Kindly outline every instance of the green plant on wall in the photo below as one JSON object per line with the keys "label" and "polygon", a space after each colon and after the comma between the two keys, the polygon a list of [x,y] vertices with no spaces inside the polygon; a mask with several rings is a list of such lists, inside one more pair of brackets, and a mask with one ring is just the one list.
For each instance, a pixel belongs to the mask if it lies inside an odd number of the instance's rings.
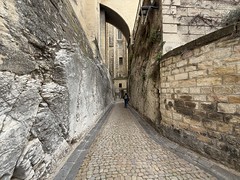
{"label": "green plant on wall", "polygon": [[162,41],[160,44],[160,51],[157,53],[156,57],[156,61],[160,61],[162,57],[163,53],[162,52],[163,47],[165,43],[165,41]]}
{"label": "green plant on wall", "polygon": [[156,56],[156,61],[160,61],[162,57],[162,51],[159,51],[157,55]]}
{"label": "green plant on wall", "polygon": [[159,30],[153,29],[150,31],[149,39],[148,37],[148,43],[154,44],[155,43],[161,41],[161,36],[159,35],[161,35]]}

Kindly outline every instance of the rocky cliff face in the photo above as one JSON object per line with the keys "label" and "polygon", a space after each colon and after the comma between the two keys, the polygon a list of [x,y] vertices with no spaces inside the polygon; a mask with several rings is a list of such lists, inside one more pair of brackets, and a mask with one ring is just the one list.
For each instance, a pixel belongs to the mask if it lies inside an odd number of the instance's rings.
{"label": "rocky cliff face", "polygon": [[[161,119],[161,115],[159,109],[160,103],[159,99],[160,93],[159,84],[158,84],[160,76],[159,75],[159,60],[162,55],[162,47],[163,43],[162,38],[162,22],[161,18],[162,14],[161,9],[150,11],[147,18],[144,23],[140,23],[143,21],[139,19],[139,25],[135,35],[134,44],[131,48],[129,57],[131,67],[130,70],[129,84],[130,84],[129,90],[130,98],[130,102],[132,106],[152,123],[158,127],[160,123]],[[162,1],[156,0],[155,2],[156,6],[160,6]],[[144,4],[148,4],[148,1],[144,1],[143,5]]]}
{"label": "rocky cliff face", "polygon": [[68,1],[56,0],[2,0],[0,3],[0,56],[0,179],[40,179],[50,173],[71,147],[71,144],[84,135],[88,129],[92,127],[106,107],[112,102],[112,96],[111,83],[109,79],[107,71],[93,55],[85,35],[78,20],[75,15]]}

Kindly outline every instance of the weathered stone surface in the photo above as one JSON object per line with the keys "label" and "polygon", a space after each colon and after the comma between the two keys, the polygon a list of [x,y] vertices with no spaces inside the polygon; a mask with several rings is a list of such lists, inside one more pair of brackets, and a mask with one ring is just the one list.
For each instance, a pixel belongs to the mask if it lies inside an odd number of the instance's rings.
{"label": "weathered stone surface", "polygon": [[2,127],[1,133],[0,138],[1,136],[0,145],[0,155],[1,159],[0,164],[0,173],[1,179],[9,179],[11,178],[17,161],[19,156],[21,155],[21,153],[23,146],[27,143],[27,139],[26,138],[27,134],[24,130],[24,128],[21,124],[20,122],[17,122],[13,120],[9,117],[10,118],[5,118],[4,127]]}
{"label": "weathered stone surface", "polygon": [[208,86],[217,85],[221,85],[222,83],[222,78],[220,77],[211,77],[207,78],[201,78],[197,79],[197,86]]}
{"label": "weathered stone surface", "polygon": [[194,87],[190,88],[190,93],[193,94],[200,94],[200,90],[202,90],[198,87]]}
{"label": "weathered stone surface", "polygon": [[199,78],[207,74],[207,71],[205,70],[202,70],[198,71],[194,71],[189,73],[189,78],[197,78],[195,77]]}
{"label": "weathered stone surface", "polygon": [[229,96],[228,99],[229,103],[233,103],[240,104],[240,96]]}
{"label": "weathered stone surface", "polygon": [[91,128],[112,101],[112,88],[110,79],[106,68],[101,65],[100,60],[94,58],[89,43],[73,10],[69,2],[53,0],[45,2],[40,1],[28,0],[17,1],[11,0],[2,0],[0,3],[0,33],[1,37],[0,44],[0,120],[0,179],[48,179],[48,174],[52,172],[59,161],[63,159],[66,154],[71,148],[71,142],[75,142]]}
{"label": "weathered stone surface", "polygon": [[41,142],[37,139],[32,139],[34,140],[29,141],[27,146],[25,148],[21,155],[21,156],[18,161],[16,167],[14,171],[13,178],[24,179],[36,179],[39,177],[41,177],[46,170],[47,165],[46,165],[44,160],[45,156],[44,151],[43,151]]}
{"label": "weathered stone surface", "polygon": [[[192,1],[188,0],[184,0],[178,1],[180,5],[174,5],[176,1],[169,2],[171,1],[162,0],[163,6],[163,40],[166,41],[163,48],[163,52],[165,53],[171,50],[184,44],[188,42],[195,44],[193,40],[217,30],[222,26],[221,22],[221,18],[237,5],[240,1],[202,1],[194,0]],[[217,44],[220,48],[224,45],[231,44],[231,42],[224,42]],[[190,46],[191,49],[187,48],[183,49],[187,52],[191,52],[193,45]],[[172,30],[174,29],[170,27],[175,27],[177,22],[177,30]],[[207,38],[202,39],[203,42],[209,40],[208,36]],[[185,54],[182,49],[179,54]],[[215,36],[216,39],[219,39],[219,36]],[[188,59],[185,56],[184,59]]]}
{"label": "weathered stone surface", "polygon": [[213,91],[215,92],[213,93],[220,94],[231,94],[233,89],[233,87],[231,86],[223,87],[225,86],[220,86],[218,87],[214,87]]}
{"label": "weathered stone surface", "polygon": [[[183,59],[178,56],[172,58],[176,60],[163,68],[168,69],[171,67],[172,74],[174,73],[175,79],[169,78],[167,82],[169,86],[165,86],[166,90],[159,97],[167,100],[163,102],[164,105],[160,104],[160,110],[163,118],[160,127],[165,136],[190,147],[201,153],[227,164],[236,169],[240,168],[234,162],[238,162],[239,154],[235,153],[239,146],[237,142],[233,141],[230,148],[228,140],[238,136],[239,132],[239,98],[238,94],[239,86],[239,75],[236,69],[239,62],[237,61],[232,61],[232,64],[225,64],[226,54],[232,54],[230,46],[224,39],[217,42],[218,43],[222,42],[221,49],[215,50],[208,54],[206,54],[202,51],[198,50],[194,51],[194,55],[185,59],[185,71],[188,66],[192,66],[186,62],[194,63],[198,68],[193,71],[188,72],[189,76],[189,80],[182,81],[180,78],[177,82],[175,78],[183,76],[179,68],[176,68],[177,63],[183,64]],[[232,47],[239,43],[238,39],[234,39],[231,43]],[[168,94],[170,88],[174,88],[175,94],[172,96]],[[162,85],[161,77],[168,76],[165,74],[160,74],[160,88]],[[171,108],[167,102],[171,102],[174,101],[174,108]],[[212,49],[216,48],[213,43],[209,45]],[[227,46],[226,50],[220,53],[223,47]],[[182,91],[183,87],[188,89],[188,91]],[[225,54],[224,53],[225,51],[231,51]],[[180,124],[181,120],[185,125]],[[233,162],[228,162],[231,158]],[[160,66],[160,73],[162,69]]]}
{"label": "weathered stone surface", "polygon": [[209,73],[217,74],[221,74],[219,75],[226,74],[234,74],[236,71],[236,66],[235,65],[233,66],[229,66],[221,67],[217,67],[211,72]]}
{"label": "weathered stone surface", "polygon": [[[144,33],[144,29],[139,29],[138,33],[135,37],[141,37],[141,40],[137,39],[135,42],[137,48],[133,51],[128,54],[134,53],[132,55],[133,57],[131,63],[131,71],[129,75],[129,86],[130,102],[133,107],[139,110],[144,116],[149,118],[156,126],[159,126],[161,119],[161,114],[159,111],[160,105],[159,101],[159,96],[161,91],[158,83],[161,72],[164,81],[161,86],[163,88],[167,88],[169,92],[173,92],[173,88],[169,89],[170,85],[168,82],[171,78],[173,79],[171,68],[164,68],[164,66],[171,65],[173,60],[171,58],[167,60],[164,64],[160,64],[160,62],[156,61],[157,57],[156,51],[160,57],[162,52],[159,45],[163,42],[160,37],[153,42],[149,43],[149,35],[151,34]],[[161,32],[161,21],[158,20],[161,15],[160,9],[155,11],[157,15],[152,18],[147,19],[149,20],[147,27],[152,29],[148,32],[158,33]],[[162,65],[164,71],[158,71]],[[149,25],[154,23],[154,26]],[[140,41],[143,40],[144,44],[145,45]]]}
{"label": "weathered stone surface", "polygon": [[181,73],[183,74],[179,74],[175,75],[175,80],[179,80],[188,79],[188,73]]}
{"label": "weathered stone surface", "polygon": [[216,109],[216,104],[214,103],[202,103],[201,106],[205,111],[215,111]]}
{"label": "weathered stone surface", "polygon": [[[132,77],[130,80],[131,87],[131,92],[134,96],[133,105],[140,113],[145,115],[153,121],[153,119],[149,112],[145,112],[147,106],[153,101],[159,101],[159,110],[162,118],[158,127],[159,131],[169,138],[186,146],[206,156],[216,160],[235,169],[240,170],[238,165],[240,154],[238,153],[239,143],[235,141],[239,135],[239,116],[240,112],[239,89],[239,73],[238,69],[239,65],[238,53],[239,45],[239,37],[233,37],[229,35],[233,33],[233,26],[223,29],[182,46],[164,55],[160,61],[160,65],[159,80],[154,87],[159,87],[161,92],[158,100],[148,96],[149,88],[146,79],[142,81],[140,77],[143,68],[146,73],[151,67],[147,66],[148,63],[140,58],[135,57],[132,64]],[[145,57],[149,55],[144,52],[138,51],[138,49],[134,48],[134,54]],[[136,40],[140,45],[144,38],[142,37]],[[142,26],[146,29],[151,28],[147,26]],[[155,54],[152,50],[150,54]]]}
{"label": "weathered stone surface", "polygon": [[[239,147],[239,143],[233,140],[238,139],[239,133],[239,116],[240,112],[239,91],[239,35],[233,37],[232,34],[239,33],[238,25],[233,25],[207,35],[175,49],[162,56],[160,63],[159,79],[153,88],[159,88],[159,97],[154,98],[148,94],[150,90],[147,78],[142,78],[142,73],[148,77],[148,73],[151,69],[150,60],[152,64],[154,54],[157,58],[159,55],[155,49],[157,45],[150,48],[144,43],[152,29],[160,21],[154,22],[157,13],[155,10],[152,17],[147,19],[146,25],[139,26],[139,33],[136,34],[133,48],[132,57],[130,84],[130,91],[133,97],[133,106],[142,114],[151,120],[156,121],[152,115],[153,111],[145,112],[151,101],[159,102],[159,109],[161,116],[161,121],[158,127],[160,132],[169,138],[186,146],[208,157],[216,160],[235,169],[240,170],[238,165],[240,157],[238,151]],[[212,19],[211,15],[219,15],[217,4],[221,7],[221,11],[228,6],[234,7],[231,3],[226,1],[217,3],[212,1],[204,1],[202,4],[196,1],[188,1],[181,1],[181,6],[178,7],[171,4],[168,10],[166,5],[163,6],[163,39],[160,41],[173,41],[165,43],[162,51],[165,52],[173,47],[172,45],[178,46],[180,41],[184,41],[188,42],[192,39],[213,31],[210,27],[206,27],[204,20],[207,16],[201,16],[200,13],[205,13]],[[167,31],[165,26],[166,18],[169,18],[171,9],[173,14],[178,16],[179,12],[178,22],[178,34],[170,28],[171,34],[166,35]],[[172,17],[169,22],[176,23]],[[143,46],[148,50],[142,52]],[[204,7],[200,11],[197,7]],[[229,139],[233,139],[230,146]],[[220,15],[216,18],[220,21]]]}
{"label": "weathered stone surface", "polygon": [[233,127],[231,127],[233,126],[225,123],[218,122],[217,125],[218,131],[222,133],[227,133],[232,134]]}
{"label": "weathered stone surface", "polygon": [[35,80],[31,79],[30,75],[22,76],[17,76],[12,73],[4,72],[0,72],[0,84],[2,90],[0,94],[0,98],[3,103],[3,106],[1,106],[0,119],[2,119],[0,133],[0,145],[1,143],[0,150],[1,157],[0,166],[0,177],[11,178],[15,165],[18,159],[22,152],[22,150],[27,143],[28,139],[30,135],[30,130],[35,120],[35,117],[38,111],[38,107],[42,97],[38,93],[38,88],[40,87],[40,83]]}
{"label": "weathered stone surface", "polygon": [[240,83],[240,75],[236,74],[237,75],[227,75],[223,77],[223,83],[227,85],[237,85],[235,84],[239,85]]}
{"label": "weathered stone surface", "polygon": [[228,113],[232,114],[236,112],[237,110],[237,105],[235,104],[219,103],[218,106],[218,112]]}

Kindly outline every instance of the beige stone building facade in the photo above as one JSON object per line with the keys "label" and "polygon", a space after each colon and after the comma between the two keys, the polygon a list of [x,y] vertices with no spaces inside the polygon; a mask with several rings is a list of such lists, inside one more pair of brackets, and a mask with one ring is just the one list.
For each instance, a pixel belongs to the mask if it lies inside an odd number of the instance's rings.
{"label": "beige stone building facade", "polygon": [[178,0],[162,0],[163,27],[163,40],[165,43],[163,48],[163,52],[165,53],[177,47],[185,44],[200,37],[210,33],[219,29],[222,27],[221,23],[222,17],[228,13],[231,10],[239,7],[240,1],[238,0]]}
{"label": "beige stone building facade", "polygon": [[[139,12],[142,6],[150,3],[157,4],[162,12],[162,41],[165,42],[163,49],[163,54],[177,47],[185,44],[204,35],[214,31],[221,27],[221,18],[232,9],[236,8],[239,4],[239,0],[234,1],[230,0],[221,1],[215,0],[161,0],[159,1],[155,0],[151,1],[125,0],[120,2],[112,0],[91,0],[85,1],[75,0],[71,0],[71,3],[85,31],[91,45],[94,50],[95,48],[95,57],[102,57],[102,62],[107,66],[112,76],[116,92],[115,93],[126,91],[127,87],[128,65],[127,54],[127,44],[134,43],[133,39],[133,33],[136,29],[137,23],[139,18],[148,18],[139,16]],[[122,40],[118,37],[122,34]]]}
{"label": "beige stone building facade", "polygon": [[121,97],[123,93],[127,91],[128,65],[128,58],[127,45],[130,44],[132,37],[132,32],[137,12],[138,0],[125,0],[121,1],[107,0],[90,0],[86,1],[76,0],[71,0],[71,3],[85,31],[91,45],[95,52],[94,51],[96,57],[101,57],[102,61],[108,68],[112,77],[113,82],[115,89],[115,97]]}
{"label": "beige stone building facade", "polygon": [[[107,46],[107,42],[106,35],[107,35],[106,28],[106,23],[112,24],[122,31],[128,42],[130,42],[131,37],[136,15],[137,10],[138,0],[124,0],[120,1],[110,0],[70,0],[71,4],[73,7],[78,19],[80,20],[82,26],[85,31],[91,45],[94,50],[95,48],[95,56],[101,56],[105,64],[105,54],[106,56],[105,47]],[[100,54],[98,54],[98,49],[100,50]]]}
{"label": "beige stone building facade", "polygon": [[150,0],[140,0],[139,2],[136,21],[134,27],[134,33],[133,37],[136,38],[135,35],[139,28],[140,24],[144,25],[149,16],[154,11],[154,8],[150,8],[148,15],[144,15],[140,16],[141,12],[143,6],[157,6],[158,8],[162,13],[162,18],[157,20],[162,20],[162,29],[158,29],[162,32],[162,41],[164,42],[163,49],[163,54],[175,48],[185,44],[200,37],[215,31],[222,27],[221,20],[229,11],[240,7],[240,0]]}
{"label": "beige stone building facade", "polygon": [[112,77],[115,91],[115,97],[120,99],[127,90],[128,68],[128,55],[127,42],[121,31],[115,27],[109,24],[107,24],[106,28],[107,36],[108,42],[107,40],[106,48],[105,63],[109,70]]}

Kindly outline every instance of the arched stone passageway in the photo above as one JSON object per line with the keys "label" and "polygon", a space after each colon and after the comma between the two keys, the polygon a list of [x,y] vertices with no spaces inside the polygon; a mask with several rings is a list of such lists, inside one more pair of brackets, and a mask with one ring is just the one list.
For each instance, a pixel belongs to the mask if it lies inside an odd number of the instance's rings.
{"label": "arched stone passageway", "polygon": [[121,31],[127,40],[128,42],[130,38],[130,32],[129,25],[127,23],[117,12],[110,8],[102,4],[100,4],[100,8],[102,12],[103,10],[105,14],[105,18],[106,22],[111,24],[120,30],[121,30]]}
{"label": "arched stone passageway", "polygon": [[108,67],[108,56],[107,56],[109,40],[107,27],[107,23],[111,24],[112,25],[121,31],[125,38],[128,43],[130,42],[130,38],[131,34],[129,26],[126,21],[125,21],[121,15],[112,9],[102,4],[99,4],[100,8],[100,39],[99,44],[101,56],[103,60],[103,61]]}
{"label": "arched stone passageway", "polygon": [[110,0],[100,0],[100,7],[105,9],[106,8],[107,8],[106,12],[107,12],[108,19],[107,20],[112,24],[118,28],[124,33],[125,30],[120,28],[120,26],[122,26],[120,21],[118,20],[120,19],[116,19],[114,13],[109,11],[110,10],[114,11],[115,13],[121,16],[121,17],[126,23],[129,28],[131,35],[134,25],[136,16],[137,8],[139,1],[137,0],[124,0],[120,1]]}
{"label": "arched stone passageway", "polygon": [[126,21],[122,17],[122,16],[112,9],[101,4],[100,5],[100,39],[99,44],[102,60],[109,70],[114,86],[114,93],[116,98],[120,98],[123,93],[127,91],[128,68],[128,45],[130,42],[131,33],[128,25]]}

